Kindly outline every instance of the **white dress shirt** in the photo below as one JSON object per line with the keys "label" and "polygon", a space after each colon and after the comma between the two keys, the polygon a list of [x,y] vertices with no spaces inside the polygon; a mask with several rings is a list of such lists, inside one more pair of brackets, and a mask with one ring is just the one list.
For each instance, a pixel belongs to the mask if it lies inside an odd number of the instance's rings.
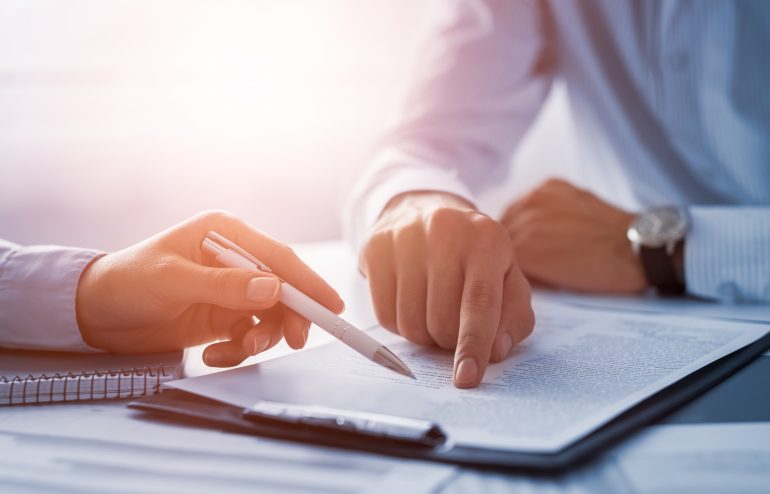
{"label": "white dress shirt", "polygon": [[83,340],[76,319],[76,292],[81,273],[89,263],[102,254],[96,251],[55,246],[23,247],[0,239],[0,346],[10,348],[74,351],[93,351]]}
{"label": "white dress shirt", "polygon": [[450,192],[473,201],[476,195],[506,176],[513,150],[536,117],[556,77],[564,81],[587,167],[624,173],[641,207],[676,205],[688,208],[692,224],[685,243],[685,276],[688,293],[706,298],[770,301],[770,62],[770,1],[609,0],[457,0],[451,16],[430,41],[399,125],[386,139],[351,195],[347,216],[348,233],[359,246],[387,201],[403,192],[425,190]]}

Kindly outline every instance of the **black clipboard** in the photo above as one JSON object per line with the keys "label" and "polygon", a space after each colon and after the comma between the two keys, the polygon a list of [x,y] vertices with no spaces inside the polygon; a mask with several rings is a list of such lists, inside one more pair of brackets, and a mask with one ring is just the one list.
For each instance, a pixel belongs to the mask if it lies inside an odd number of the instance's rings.
{"label": "black clipboard", "polygon": [[455,445],[443,440],[435,430],[433,440],[401,440],[394,438],[372,438],[345,427],[334,428],[325,423],[323,427],[308,423],[285,424],[274,421],[256,421],[249,417],[246,410],[179,390],[170,390],[132,402],[128,405],[153,416],[173,420],[182,420],[200,425],[272,438],[424,460],[443,462],[475,467],[537,471],[557,471],[576,465],[589,459],[630,436],[641,427],[660,419],[732,375],[751,362],[770,347],[770,332],[757,341],[717,360],[669,386],[615,418],[585,437],[555,453],[535,453],[474,448]]}

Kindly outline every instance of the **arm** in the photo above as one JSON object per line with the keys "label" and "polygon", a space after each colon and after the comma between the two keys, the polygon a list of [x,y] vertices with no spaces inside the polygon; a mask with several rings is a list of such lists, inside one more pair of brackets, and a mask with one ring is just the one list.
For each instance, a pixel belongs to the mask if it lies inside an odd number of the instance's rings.
{"label": "arm", "polygon": [[497,182],[507,173],[513,151],[541,108],[550,87],[552,76],[547,41],[548,19],[543,6],[537,0],[511,1],[454,1],[450,16],[435,32],[419,60],[420,65],[397,126],[381,143],[370,165],[353,190],[345,213],[347,236],[359,248],[366,239],[367,233],[389,201],[397,195],[411,191],[441,191],[458,196],[472,203],[474,194]]}
{"label": "arm", "polygon": [[82,340],[76,317],[76,291],[81,273],[100,253],[90,250],[53,246],[23,247],[0,239],[0,346],[9,347],[51,350],[86,351],[90,349]]}
{"label": "arm", "polygon": [[[519,265],[530,280],[550,286],[587,292],[610,293],[639,293],[649,288],[641,263],[632,250],[625,233],[635,214],[620,209],[583,190],[563,181],[550,180],[510,206],[501,220],[510,233]],[[695,296],[726,301],[770,301],[770,207],[726,206],[690,206],[688,210],[691,222],[682,250],[674,254],[675,269],[682,270],[687,293]]]}
{"label": "arm", "polygon": [[[305,343],[310,322],[279,304],[280,288],[278,275],[338,314],[344,306],[337,293],[297,257],[290,248],[259,232],[225,212],[206,212],[126,249],[99,257],[97,253],[65,248],[22,248],[4,242],[0,311],[0,341],[7,346],[64,350],[81,350],[92,348],[118,353],[148,353],[172,350],[222,340],[209,346],[204,353],[205,363],[216,366],[231,366],[276,344],[284,337],[292,348],[301,348]],[[210,229],[233,239],[273,267],[276,274],[243,269],[225,268],[201,251],[200,243]]]}
{"label": "arm", "polygon": [[507,232],[499,223],[475,210],[473,193],[499,180],[507,171],[513,148],[531,123],[546,94],[551,80],[546,41],[547,17],[540,2],[495,0],[456,2],[450,19],[443,25],[424,58],[422,74],[415,85],[400,124],[384,142],[369,171],[354,190],[349,207],[348,233],[360,249],[360,270],[368,279],[376,315],[382,325],[412,341],[455,350],[454,381],[458,387],[474,387],[482,380],[488,362],[503,360],[515,344],[531,333],[534,323],[527,284],[516,264]]}
{"label": "arm", "polygon": [[688,293],[701,297],[733,301],[759,301],[770,302],[770,207],[706,206],[691,206],[689,210],[691,223],[684,250],[684,273]]}

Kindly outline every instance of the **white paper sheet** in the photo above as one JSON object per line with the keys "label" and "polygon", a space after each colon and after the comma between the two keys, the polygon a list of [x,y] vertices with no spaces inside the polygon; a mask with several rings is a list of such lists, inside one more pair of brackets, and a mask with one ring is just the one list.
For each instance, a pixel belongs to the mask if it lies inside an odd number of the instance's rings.
{"label": "white paper sheet", "polygon": [[12,407],[0,411],[0,483],[3,492],[87,492],[110,493],[164,492],[173,493],[250,492],[431,492],[451,479],[455,471],[453,467],[277,441],[190,427],[169,422],[157,422],[137,419],[138,412],[113,404],[76,404],[39,407]]}
{"label": "white paper sheet", "polygon": [[738,303],[734,304],[684,297],[659,297],[652,294],[637,296],[601,296],[559,291],[536,290],[533,298],[546,302],[559,302],[584,307],[627,311],[661,313],[746,321],[770,323],[770,304],[752,303]]}
{"label": "white paper sheet", "polygon": [[730,492],[737,493],[767,493],[770,489],[770,423],[755,423],[678,425],[657,426],[649,428],[630,441],[611,453],[611,457],[627,482],[630,491],[639,494],[682,492],[713,494]]}
{"label": "white paper sheet", "polygon": [[[534,292],[533,296],[535,300],[545,302],[556,302],[580,307],[649,313],[661,313],[765,323],[770,323],[770,304],[754,303],[726,303],[698,299],[687,297],[659,297],[652,294],[647,294],[639,296],[604,296],[584,294],[562,291],[555,291],[539,289]],[[770,356],[770,349],[762,355]]]}
{"label": "white paper sheet", "polygon": [[170,386],[243,407],[265,400],[363,410],[437,421],[457,444],[531,452],[552,452],[562,449],[635,404],[699,368],[760,338],[768,329],[755,324],[669,316],[627,314],[570,308],[555,304],[538,305],[536,332],[507,361],[490,366],[480,388],[460,391],[452,386],[452,354],[443,351],[415,346],[381,329],[375,335],[406,361],[419,379],[414,382],[368,362],[346,347],[335,343],[299,354],[217,374],[172,382]]}

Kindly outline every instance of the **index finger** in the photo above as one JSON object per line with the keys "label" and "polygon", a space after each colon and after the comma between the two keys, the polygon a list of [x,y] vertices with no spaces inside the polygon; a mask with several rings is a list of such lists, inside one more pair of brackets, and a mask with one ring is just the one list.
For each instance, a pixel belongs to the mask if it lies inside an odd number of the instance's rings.
{"label": "index finger", "polygon": [[290,247],[253,228],[241,220],[226,213],[215,213],[213,219],[208,222],[209,230],[214,230],[228,238],[263,262],[278,276],[312,298],[336,313],[342,312],[344,303],[336,291],[298,257]]}
{"label": "index finger", "polygon": [[505,270],[500,264],[478,256],[467,267],[465,277],[460,313],[460,323],[454,367],[454,382],[457,387],[468,388],[477,386],[480,382],[489,361],[492,345],[498,328],[501,312],[503,285]]}

